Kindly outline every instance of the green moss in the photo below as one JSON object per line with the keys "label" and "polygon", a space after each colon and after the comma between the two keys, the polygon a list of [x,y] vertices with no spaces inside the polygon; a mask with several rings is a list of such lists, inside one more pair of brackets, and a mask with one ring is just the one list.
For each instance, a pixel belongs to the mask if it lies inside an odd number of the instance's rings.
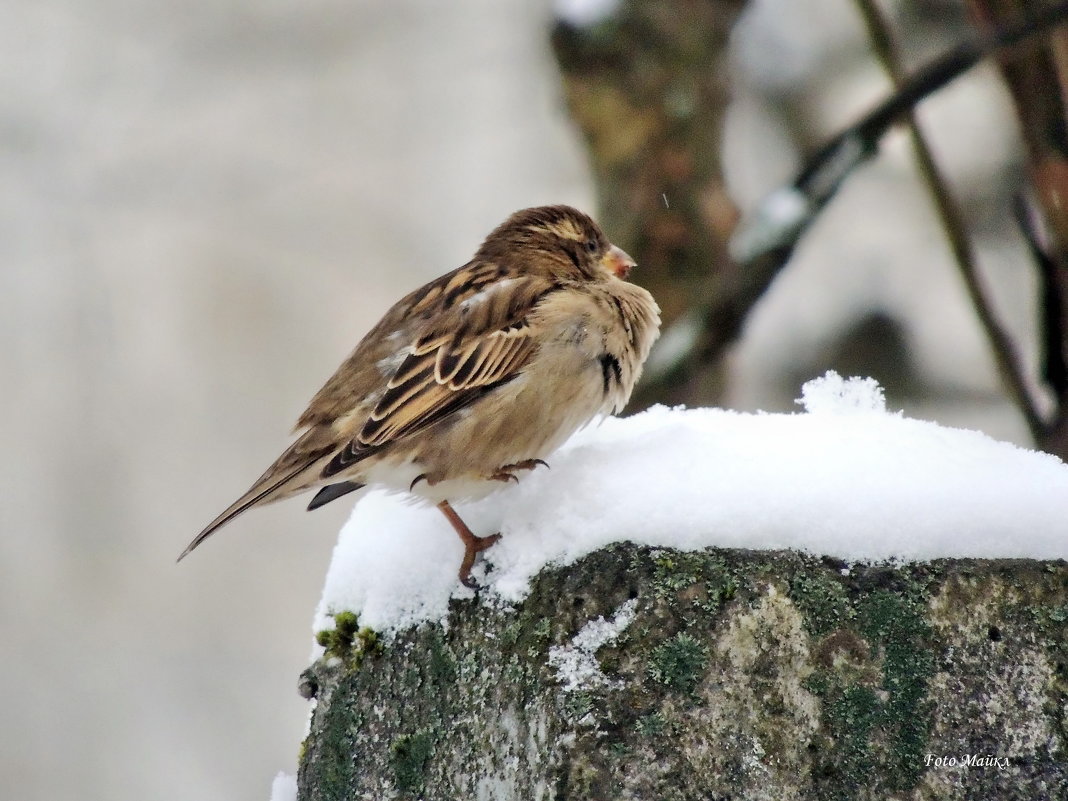
{"label": "green moss", "polygon": [[551,631],[552,625],[551,620],[547,617],[541,617],[531,631],[535,638],[547,641],[551,636]]}
{"label": "green moss", "polygon": [[826,671],[817,670],[802,680],[802,687],[811,694],[818,696],[823,696],[827,694],[830,685]]}
{"label": "green moss", "polygon": [[[925,616],[924,584],[915,576],[908,576],[895,593],[882,588],[868,592],[855,601],[819,589],[819,579],[808,584],[806,589],[817,587],[815,598],[830,599],[831,616],[822,614],[829,606],[820,602],[815,620],[852,621],[857,633],[864,638],[870,652],[863,658],[874,670],[848,663],[818,671],[807,682],[824,700],[824,718],[827,730],[817,774],[828,780],[825,788],[857,785],[876,786],[886,791],[910,790],[919,781],[932,720],[927,699],[928,683],[934,671],[934,636]],[[861,659],[859,650],[854,652],[854,659]]]}
{"label": "green moss", "polygon": [[1068,605],[1060,606],[1051,606],[1037,605],[1029,608],[1031,618],[1043,635],[1060,634],[1068,620]]}
{"label": "green moss", "polygon": [[341,632],[347,633],[350,635],[358,629],[359,619],[358,614],[348,610],[344,610],[334,614],[335,628]]}
{"label": "green moss", "polygon": [[677,691],[684,692],[692,692],[703,673],[707,662],[707,652],[705,646],[691,635],[681,632],[652,651],[647,673],[655,681]]}
{"label": "green moss", "polygon": [[[552,623],[550,619],[546,617],[541,617],[537,621],[530,629],[529,644],[527,650],[527,655],[532,659],[540,658],[544,653],[548,647],[551,640],[552,632]],[[529,620],[527,624],[529,627]]]}
{"label": "green moss", "polygon": [[427,764],[432,756],[434,743],[432,735],[428,731],[424,730],[413,734],[403,735],[394,740],[390,748],[390,761],[397,788],[403,791],[417,793],[423,786]]}
{"label": "green moss", "polygon": [[624,759],[629,754],[631,750],[627,743],[622,741],[610,742],[608,746],[608,752],[617,759]]}
{"label": "green moss", "polygon": [[431,679],[439,686],[451,684],[457,679],[457,669],[455,660],[447,649],[439,631],[434,635],[430,640],[430,651],[429,668]]}
{"label": "green moss", "polygon": [[704,605],[705,612],[717,613],[722,606],[735,597],[740,585],[739,577],[733,569],[729,568],[725,561],[719,557],[706,555],[705,573],[704,575],[708,599]]}
{"label": "green moss", "polygon": [[656,737],[663,733],[666,727],[666,721],[662,714],[656,712],[640,717],[635,723],[635,729],[640,736],[647,737]]}
{"label": "green moss", "polygon": [[739,586],[739,580],[734,569],[716,552],[694,552],[656,551],[653,555],[654,572],[651,582],[655,596],[675,604],[691,604],[704,615],[717,613],[726,602],[734,598]]}
{"label": "green moss", "polygon": [[922,620],[910,606],[898,595],[885,590],[877,590],[864,597],[858,602],[856,614],[858,631],[870,642],[879,642],[891,639],[900,639],[902,634],[907,635],[912,628],[924,625]]}
{"label": "green moss", "polygon": [[364,655],[376,655],[381,653],[384,647],[379,634],[369,627],[363,627],[358,632],[356,636],[356,644],[358,644],[360,653]]}
{"label": "green moss", "polygon": [[[483,776],[465,775],[462,766],[507,765],[528,784],[516,785],[515,797],[534,798],[547,782],[560,798],[621,798],[624,777],[661,775],[658,798],[669,800],[796,793],[795,766],[813,799],[912,798],[943,778],[937,773],[922,774],[925,752],[942,748],[931,736],[930,686],[935,670],[962,665],[962,692],[939,690],[939,737],[979,743],[988,733],[970,711],[1002,674],[984,672],[1010,649],[1044,647],[1054,681],[1043,684],[1045,722],[1059,750],[1068,738],[1068,584],[1064,568],[975,565],[856,566],[844,576],[835,562],[800,555],[721,551],[687,555],[623,546],[538,578],[528,599],[507,609],[456,601],[447,627],[429,623],[397,635],[380,661],[354,672],[351,661],[330,660],[316,669],[324,689],[301,768],[310,799],[329,801],[382,794],[402,800],[473,798]],[[636,619],[623,636],[597,652],[602,668],[621,683],[609,691],[563,693],[546,663],[549,646],[565,642],[590,619],[609,617],[628,598],[638,598]],[[1012,769],[1059,778],[1058,751],[1037,751],[1033,763],[1015,762]],[[352,617],[339,622],[357,650],[377,646]],[[725,645],[740,648],[749,667],[741,678],[717,650]],[[768,771],[757,776],[748,768],[753,737],[763,746]],[[950,647],[962,642],[969,646],[982,665],[959,661]],[[1056,794],[1029,778],[1030,797]],[[732,700],[752,704],[750,712],[728,708]],[[705,675],[714,661],[719,681],[715,687]],[[995,797],[975,784],[974,797]],[[798,699],[797,680],[812,696]]]}
{"label": "green moss", "polygon": [[696,583],[699,579],[703,560],[702,555],[696,552],[661,551],[654,554],[654,569],[652,584],[655,593],[661,597],[673,594]]}
{"label": "green moss", "polygon": [[[340,801],[346,797],[353,767],[351,756],[355,747],[355,733],[362,721],[362,715],[353,715],[352,711],[342,706],[329,706],[324,708],[321,727],[315,735],[307,739],[302,758],[314,762],[316,773],[316,785],[318,797],[328,801]],[[355,692],[356,679],[353,673],[340,680],[337,692],[350,694]]]}
{"label": "green moss", "polygon": [[316,633],[316,641],[329,652],[347,651],[351,647],[355,635],[358,629],[358,615],[349,611],[342,611],[333,615],[335,628],[322,630]]}
{"label": "green moss", "polygon": [[859,605],[857,615],[861,630],[871,643],[879,645],[882,655],[883,689],[889,694],[884,707],[884,725],[888,730],[890,751],[886,760],[890,789],[903,789],[913,786],[922,772],[922,759],[931,724],[930,713],[926,701],[928,682],[934,671],[934,660],[931,646],[933,635],[926,619],[924,606],[908,597],[887,592],[874,592]]}
{"label": "green moss", "polygon": [[567,717],[572,721],[580,720],[592,712],[594,699],[590,693],[582,691],[565,693],[563,704],[563,709]]}
{"label": "green moss", "polygon": [[505,647],[509,647],[513,645],[518,641],[522,628],[518,620],[516,620],[506,626],[501,633],[501,642]]}
{"label": "green moss", "polygon": [[848,624],[853,614],[846,589],[841,581],[824,571],[797,572],[791,579],[789,586],[789,596],[804,618],[805,628],[813,635],[820,636]]}
{"label": "green moss", "polygon": [[834,701],[825,707],[825,716],[834,740],[834,747],[837,772],[844,782],[835,782],[840,786],[864,786],[872,771],[872,759],[869,740],[873,729],[881,720],[881,707],[878,697],[872,688],[861,686],[854,686],[845,689]]}
{"label": "green moss", "polygon": [[379,634],[369,627],[360,628],[358,615],[349,611],[342,611],[333,615],[335,625],[333,629],[326,629],[316,632],[315,638],[317,643],[324,648],[325,656],[333,656],[354,662],[355,667],[359,667],[364,656],[381,654],[383,647]]}

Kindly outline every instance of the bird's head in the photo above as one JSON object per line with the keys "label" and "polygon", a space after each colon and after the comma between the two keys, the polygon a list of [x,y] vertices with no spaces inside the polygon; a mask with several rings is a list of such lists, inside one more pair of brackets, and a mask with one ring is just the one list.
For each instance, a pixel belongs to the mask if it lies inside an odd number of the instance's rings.
{"label": "bird's head", "polygon": [[488,235],[476,256],[524,272],[542,273],[556,279],[578,281],[626,279],[635,263],[623,250],[610,242],[597,224],[586,214],[570,206],[557,205],[530,208],[518,211]]}

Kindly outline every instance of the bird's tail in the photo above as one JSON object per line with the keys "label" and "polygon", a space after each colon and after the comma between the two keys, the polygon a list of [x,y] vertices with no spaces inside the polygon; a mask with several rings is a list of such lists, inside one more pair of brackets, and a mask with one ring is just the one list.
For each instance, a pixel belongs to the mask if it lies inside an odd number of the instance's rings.
{"label": "bird's tail", "polygon": [[178,558],[179,562],[190,553],[215,531],[254,506],[276,500],[291,494],[283,491],[286,486],[309,468],[308,463],[302,463],[292,470],[265,484],[264,479],[269,478],[271,471],[212,521],[192,540]]}

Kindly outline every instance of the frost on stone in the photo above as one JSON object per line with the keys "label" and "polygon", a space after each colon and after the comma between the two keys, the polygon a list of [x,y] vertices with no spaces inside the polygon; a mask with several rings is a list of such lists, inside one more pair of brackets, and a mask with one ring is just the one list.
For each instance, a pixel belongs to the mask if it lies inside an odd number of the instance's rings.
{"label": "frost on stone", "polygon": [[571,692],[595,689],[612,683],[602,671],[596,657],[596,652],[602,647],[615,641],[634,619],[638,600],[632,599],[621,605],[612,621],[599,617],[586,623],[567,645],[551,647],[548,656],[548,663],[554,670],[564,692]]}

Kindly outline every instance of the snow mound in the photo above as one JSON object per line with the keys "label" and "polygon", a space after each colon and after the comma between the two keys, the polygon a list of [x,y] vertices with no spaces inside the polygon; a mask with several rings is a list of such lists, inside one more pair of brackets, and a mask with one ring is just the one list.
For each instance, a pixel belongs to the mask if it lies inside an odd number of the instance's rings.
{"label": "snow mound", "polygon": [[[881,388],[871,379],[843,379],[831,373],[805,385],[800,402],[807,411],[796,414],[746,414],[716,409],[653,408],[629,418],[609,418],[578,433],[540,468],[486,499],[455,507],[478,535],[502,532],[502,540],[485,552],[475,574],[489,598],[508,603],[523,599],[533,577],[548,564],[567,565],[608,544],[623,541],[694,551],[712,546],[758,549],[791,549],[856,561],[920,561],[943,557],[1068,558],[1068,466],[1053,456],[994,440],[979,432],[951,428],[886,412]],[[342,610],[358,612],[362,624],[385,632],[444,617],[450,598],[472,596],[456,578],[463,546],[439,511],[394,494],[373,490],[360,499],[340,535],[314,622],[315,631],[332,627],[331,613]]]}

